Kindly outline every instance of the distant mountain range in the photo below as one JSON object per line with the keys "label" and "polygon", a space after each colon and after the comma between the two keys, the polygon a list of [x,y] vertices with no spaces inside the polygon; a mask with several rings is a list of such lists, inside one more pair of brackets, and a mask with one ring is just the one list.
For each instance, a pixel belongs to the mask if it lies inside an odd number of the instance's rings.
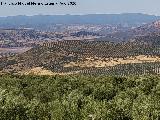
{"label": "distant mountain range", "polygon": [[125,26],[128,27],[128,26],[135,27],[140,26],[144,24],[150,23],[154,21],[156,21],[160,19],[160,16],[149,15],[145,14],[137,13],[126,13],[122,14],[98,14],[80,15],[44,15],[26,16],[16,16],[0,17],[0,27],[2,28],[21,27],[39,27],[57,24],[100,24],[118,25],[122,25],[124,28]]}

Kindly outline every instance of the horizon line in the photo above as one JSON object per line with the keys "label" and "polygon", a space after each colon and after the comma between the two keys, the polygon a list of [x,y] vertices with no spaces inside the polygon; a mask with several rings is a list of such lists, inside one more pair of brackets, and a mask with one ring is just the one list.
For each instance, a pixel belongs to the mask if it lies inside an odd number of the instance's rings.
{"label": "horizon line", "polygon": [[160,15],[149,14],[145,13],[138,13],[134,12],[136,13],[96,13],[82,14],[41,14],[27,15],[15,15],[11,16],[13,15],[6,16],[0,16],[1,18],[4,17],[3,18],[7,17],[11,17],[24,16],[28,17],[39,16],[68,16],[66,15],[71,16],[79,16],[92,15],[118,15],[131,14],[138,14],[152,16],[159,17]]}

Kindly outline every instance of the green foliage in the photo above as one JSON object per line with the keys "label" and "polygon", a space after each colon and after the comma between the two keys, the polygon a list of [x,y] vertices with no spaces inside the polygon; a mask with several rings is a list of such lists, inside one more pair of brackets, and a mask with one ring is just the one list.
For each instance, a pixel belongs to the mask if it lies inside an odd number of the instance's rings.
{"label": "green foliage", "polygon": [[160,120],[160,77],[156,76],[124,77],[96,76],[27,76],[5,75],[0,76],[0,120]]}

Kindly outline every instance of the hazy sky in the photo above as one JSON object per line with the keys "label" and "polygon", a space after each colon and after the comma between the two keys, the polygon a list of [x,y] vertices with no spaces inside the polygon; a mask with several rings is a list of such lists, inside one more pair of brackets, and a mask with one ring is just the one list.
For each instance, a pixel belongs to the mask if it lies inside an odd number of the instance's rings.
{"label": "hazy sky", "polygon": [[1,6],[0,4],[0,16],[6,16],[25,15],[31,15],[42,14],[46,15],[59,14],[97,14],[103,13],[101,14],[120,13],[144,13],[149,14],[160,15],[160,0],[0,0],[0,1],[9,3],[10,2],[14,2],[18,1],[25,2],[29,1],[36,2],[58,2],[62,1],[63,2],[76,1],[78,5],[74,6],[31,6],[9,6],[5,5]]}

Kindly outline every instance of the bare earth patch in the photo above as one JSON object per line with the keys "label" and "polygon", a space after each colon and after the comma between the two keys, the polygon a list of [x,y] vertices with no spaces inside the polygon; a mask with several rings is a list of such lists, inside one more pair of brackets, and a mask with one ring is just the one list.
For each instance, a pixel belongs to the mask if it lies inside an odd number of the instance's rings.
{"label": "bare earth patch", "polygon": [[22,53],[27,51],[32,48],[30,47],[14,47],[12,48],[0,48],[0,53],[9,53],[7,52],[14,53]]}

